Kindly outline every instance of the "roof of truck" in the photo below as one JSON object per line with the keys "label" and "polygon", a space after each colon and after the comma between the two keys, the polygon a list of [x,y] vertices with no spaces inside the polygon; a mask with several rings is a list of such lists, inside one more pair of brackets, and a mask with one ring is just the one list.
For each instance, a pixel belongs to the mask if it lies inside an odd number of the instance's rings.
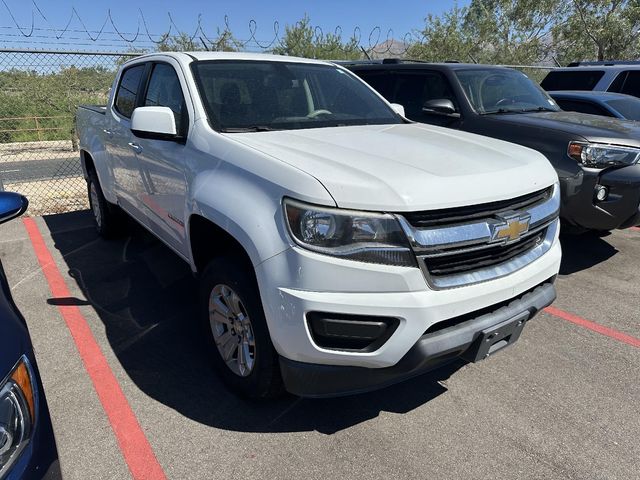
{"label": "roof of truck", "polygon": [[162,52],[146,54],[136,58],[136,60],[147,57],[169,56],[174,58],[183,59],[187,56],[196,61],[217,60],[235,60],[258,61],[271,61],[320,64],[325,64],[329,65],[332,63],[325,61],[291,56],[277,55],[261,53],[229,52],[216,52],[194,51],[192,52]]}

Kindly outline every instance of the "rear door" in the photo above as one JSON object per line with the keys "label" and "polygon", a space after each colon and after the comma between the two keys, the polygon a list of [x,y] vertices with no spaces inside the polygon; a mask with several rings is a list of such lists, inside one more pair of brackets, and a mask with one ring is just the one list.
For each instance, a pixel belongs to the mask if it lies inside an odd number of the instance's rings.
{"label": "rear door", "polygon": [[137,158],[132,144],[134,139],[131,129],[131,116],[138,102],[139,92],[144,80],[147,63],[140,63],[124,69],[122,73],[114,96],[114,100],[107,110],[105,117],[105,145],[111,162],[114,180],[114,187],[118,203],[124,210],[143,224],[147,224],[137,199],[139,193],[143,188],[139,171]]}
{"label": "rear door", "polygon": [[193,112],[192,107],[187,107],[186,85],[179,64],[171,59],[160,62],[153,62],[150,66],[150,75],[142,95],[140,106],[162,106],[170,108],[174,114],[179,138],[172,140],[163,140],[134,137],[134,143],[138,146],[136,155],[139,168],[139,182],[142,186],[136,199],[148,221],[149,226],[157,236],[179,253],[186,256],[187,252],[186,245],[185,220],[187,186],[186,173],[186,163],[190,157],[187,137]]}

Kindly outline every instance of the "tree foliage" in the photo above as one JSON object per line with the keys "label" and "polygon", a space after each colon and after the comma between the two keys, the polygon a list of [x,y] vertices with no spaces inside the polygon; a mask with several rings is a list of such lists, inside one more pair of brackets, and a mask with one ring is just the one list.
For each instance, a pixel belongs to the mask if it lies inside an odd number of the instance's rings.
{"label": "tree foliage", "polygon": [[358,59],[362,56],[357,37],[352,37],[344,42],[340,31],[333,33],[324,33],[318,28],[314,28],[311,24],[310,16],[305,15],[300,21],[293,25],[287,25],[285,28],[285,33],[283,38],[279,45],[273,48],[272,52],[277,54],[319,59]]}
{"label": "tree foliage", "polygon": [[555,26],[553,30],[557,53],[562,62],[591,59],[606,60],[626,59],[637,58],[640,53],[639,37],[640,33],[640,0],[625,1],[621,0],[571,0],[569,13],[564,21]]}
{"label": "tree foliage", "polygon": [[561,0],[472,0],[469,6],[461,8],[457,5],[440,16],[428,15],[425,21],[425,28],[418,34],[420,40],[409,49],[409,56],[434,61],[454,60],[470,62],[513,64],[525,64],[535,62],[544,57],[550,49],[549,30],[562,16],[563,9]]}
{"label": "tree foliage", "polygon": [[218,29],[216,39],[211,39],[200,36],[191,36],[186,33],[182,32],[176,35],[168,36],[163,37],[157,46],[157,50],[161,52],[174,51],[221,51],[230,52],[239,50],[239,43],[234,37],[231,31],[227,27],[223,30]]}

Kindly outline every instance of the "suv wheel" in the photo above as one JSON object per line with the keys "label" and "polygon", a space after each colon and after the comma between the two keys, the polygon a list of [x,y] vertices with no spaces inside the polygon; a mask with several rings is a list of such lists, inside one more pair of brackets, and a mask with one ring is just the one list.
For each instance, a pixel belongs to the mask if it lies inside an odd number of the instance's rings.
{"label": "suv wheel", "polygon": [[117,234],[123,221],[122,215],[117,205],[110,204],[103,195],[96,172],[92,169],[88,175],[87,185],[88,189],[89,202],[97,230],[100,236],[107,238],[111,238]]}
{"label": "suv wheel", "polygon": [[201,280],[200,293],[201,324],[206,342],[206,347],[215,369],[225,384],[233,391],[243,396],[253,398],[265,398],[274,397],[282,393],[282,381],[280,376],[278,356],[272,344],[267,326],[254,275],[245,262],[238,258],[219,258],[212,261],[205,270]]}

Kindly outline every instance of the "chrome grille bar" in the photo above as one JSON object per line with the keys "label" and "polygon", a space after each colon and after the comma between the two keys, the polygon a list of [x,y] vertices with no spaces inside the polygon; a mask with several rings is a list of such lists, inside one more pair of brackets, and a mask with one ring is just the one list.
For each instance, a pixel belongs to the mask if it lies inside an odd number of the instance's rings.
{"label": "chrome grille bar", "polygon": [[[410,242],[429,285],[435,289],[453,288],[490,280],[507,275],[529,264],[539,258],[550,249],[556,237],[559,228],[560,186],[556,183],[550,196],[543,201],[517,211],[500,212],[479,220],[475,218],[466,222],[436,227],[419,228],[412,225],[400,213],[397,217]],[[429,261],[444,260],[449,257],[454,261],[459,255],[468,258],[469,265],[465,271],[448,274],[443,272],[436,275],[429,273]],[[496,229],[505,225],[505,216],[514,215],[523,219],[523,229],[528,228],[522,235],[515,235],[496,240]],[[480,261],[480,257],[494,254],[484,252],[503,248],[502,258],[499,249],[495,254],[496,264],[488,265],[486,260]],[[517,250],[516,245],[527,242],[533,245],[524,252]],[[530,242],[536,235],[542,237],[538,242]],[[474,259],[478,263],[478,267],[474,269]],[[509,258],[510,250],[514,256]]]}

